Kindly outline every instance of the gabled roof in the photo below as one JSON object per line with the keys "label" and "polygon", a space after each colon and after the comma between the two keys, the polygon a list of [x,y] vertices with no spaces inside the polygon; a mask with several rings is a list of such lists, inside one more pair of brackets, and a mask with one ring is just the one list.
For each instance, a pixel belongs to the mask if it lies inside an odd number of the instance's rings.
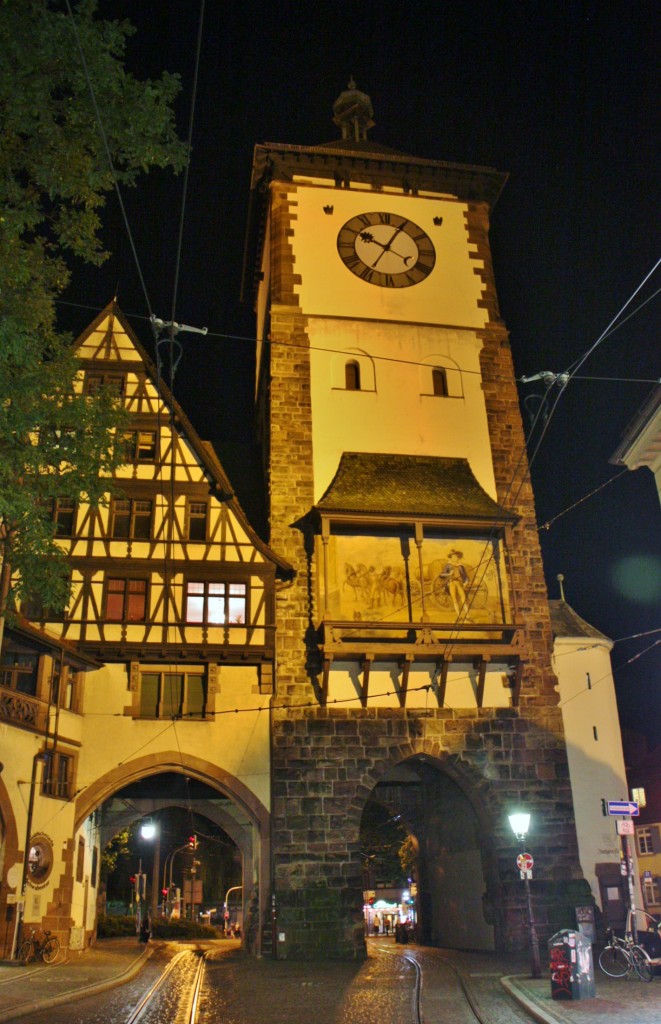
{"label": "gabled roof", "polygon": [[417,518],[480,522],[490,525],[517,521],[517,517],[504,509],[486,493],[476,479],[467,459],[411,455],[348,452],[343,454],[336,475],[315,508],[321,514],[376,514]]}
{"label": "gabled roof", "polygon": [[113,300],[80,335],[75,344],[78,350],[107,317],[117,322],[125,333],[139,356],[149,377],[156,388],[164,404],[172,410],[177,427],[183,432],[215,488],[218,499],[227,503],[234,513],[254,545],[267,559],[275,564],[282,575],[286,577],[294,576],[294,569],[287,561],[276,554],[257,534],[250,523],[235,494],[213,445],[207,441],[202,441],[183,410],[163,380],[159,379],[156,367],[115,301]]}
{"label": "gabled roof", "polygon": [[551,622],[554,638],[590,638],[612,642],[606,636],[579,616],[564,600],[550,600],[549,605]]}

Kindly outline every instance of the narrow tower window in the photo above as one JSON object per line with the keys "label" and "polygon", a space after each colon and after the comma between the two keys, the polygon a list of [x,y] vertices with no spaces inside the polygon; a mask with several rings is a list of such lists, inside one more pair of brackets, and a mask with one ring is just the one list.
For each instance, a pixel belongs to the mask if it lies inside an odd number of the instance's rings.
{"label": "narrow tower window", "polygon": [[358,363],[354,361],[346,362],[345,369],[345,386],[347,390],[361,390],[360,377],[360,368]]}
{"label": "narrow tower window", "polygon": [[448,388],[446,370],[439,368],[434,368],[432,371],[432,390],[434,396],[447,397],[448,395]]}

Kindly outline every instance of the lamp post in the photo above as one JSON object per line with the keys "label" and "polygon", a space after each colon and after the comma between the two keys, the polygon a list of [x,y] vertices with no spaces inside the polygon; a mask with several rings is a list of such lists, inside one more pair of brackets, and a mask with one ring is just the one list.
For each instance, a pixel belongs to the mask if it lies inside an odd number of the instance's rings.
{"label": "lamp post", "polygon": [[140,830],[143,839],[149,841],[154,840],[153,855],[153,863],[151,893],[151,910],[152,918],[155,918],[158,912],[159,899],[158,884],[160,872],[160,833],[158,827],[151,817],[147,817],[141,824]]}
{"label": "lamp post", "polygon": [[533,913],[530,886],[530,879],[532,872],[532,858],[525,848],[525,843],[530,823],[530,814],[517,812],[509,815],[509,822],[513,832],[521,845],[522,851],[517,863],[520,869],[520,873],[525,885],[528,921],[532,958],[532,977],[537,978],[541,977],[540,955],[538,938]]}

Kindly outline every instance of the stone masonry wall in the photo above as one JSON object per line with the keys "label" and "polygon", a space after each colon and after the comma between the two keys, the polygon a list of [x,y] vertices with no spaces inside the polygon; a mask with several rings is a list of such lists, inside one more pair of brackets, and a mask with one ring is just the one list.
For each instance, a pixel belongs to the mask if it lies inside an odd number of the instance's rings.
{"label": "stone masonry wall", "polygon": [[273,787],[272,830],[276,907],[279,956],[348,958],[364,956],[359,838],[360,817],[367,797],[386,769],[405,758],[423,754],[457,777],[483,822],[487,869],[487,898],[499,948],[516,948],[526,941],[523,890],[515,865],[516,847],[507,822],[507,812],[524,805],[535,816],[534,850],[539,869],[533,889],[541,935],[550,934],[565,918],[568,881],[579,877],[578,862],[567,761],[551,663],[552,640],[532,496],[525,463],[524,443],[507,335],[498,315],[488,248],[486,211],[477,204],[469,214],[470,234],[486,264],[484,296],[492,323],[483,333],[484,387],[500,501],[522,517],[512,534],[510,564],[519,621],[525,621],[522,655],[526,662],[519,708],[414,711],[406,709],[333,710],[319,707],[307,672],[305,638],[312,621],[307,557],[302,534],[294,525],[313,503],[309,344],[305,319],[292,288],[297,276],[288,239],[296,213],[296,187],[274,184],[272,194],[272,261],[270,375],[270,455],[271,545],[297,568],[297,578],[277,597],[277,672],[273,730]]}

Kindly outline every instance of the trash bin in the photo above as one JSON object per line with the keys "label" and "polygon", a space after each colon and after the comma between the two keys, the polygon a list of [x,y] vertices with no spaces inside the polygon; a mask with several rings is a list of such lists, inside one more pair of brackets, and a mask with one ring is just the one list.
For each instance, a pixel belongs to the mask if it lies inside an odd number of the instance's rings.
{"label": "trash bin", "polygon": [[595,998],[595,984],[592,947],[588,938],[576,931],[565,929],[552,936],[548,943],[549,959],[549,966],[551,974],[551,993],[553,999],[579,1000]]}

